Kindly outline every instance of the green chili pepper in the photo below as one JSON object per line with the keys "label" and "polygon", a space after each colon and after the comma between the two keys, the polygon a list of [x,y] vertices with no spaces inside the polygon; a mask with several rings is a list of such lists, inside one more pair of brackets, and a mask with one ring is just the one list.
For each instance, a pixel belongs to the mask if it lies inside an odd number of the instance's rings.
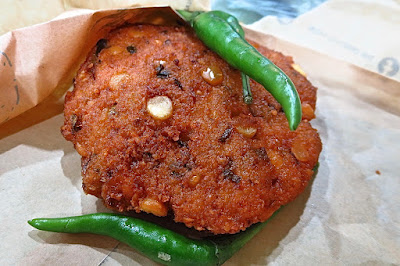
{"label": "green chili pepper", "polygon": [[[225,12],[221,11],[213,11],[214,14],[227,22],[243,39],[245,35],[245,33],[239,22],[237,18]],[[243,95],[243,99],[246,104],[251,104],[253,100],[251,90],[249,79],[247,75],[242,72],[241,73],[242,83]]]}
{"label": "green chili pepper", "polygon": [[294,85],[288,76],[268,59],[261,54],[251,45],[246,41],[241,33],[240,26],[232,16],[221,11],[198,12],[191,14],[187,11],[179,11],[182,16],[189,21],[199,38],[211,49],[223,58],[232,66],[238,69],[265,87],[281,105],[288,120],[290,129],[295,131],[301,120],[301,105],[298,93]]}
{"label": "green chili pepper", "polygon": [[226,261],[264,227],[266,222],[257,224],[238,234],[225,236],[212,239],[195,240],[187,238],[175,232],[152,223],[131,217],[116,214],[104,213],[98,213],[79,216],[59,218],[39,218],[28,221],[30,225],[40,230],[55,232],[70,233],[90,233],[108,236],[125,243],[155,261],[167,265],[220,265]]}
{"label": "green chili pepper", "polygon": [[[244,31],[236,17],[233,16],[227,13],[220,11],[213,11],[215,15],[226,21],[232,28],[234,30],[235,30],[243,39],[245,34]],[[246,104],[251,104],[253,99],[251,93],[251,89],[248,76],[242,72],[241,71],[242,85],[243,95],[243,99]],[[189,22],[193,21],[194,18],[198,15],[205,12],[199,11],[192,12],[183,10],[182,10],[177,11]]]}
{"label": "green chili pepper", "polygon": [[[79,216],[58,218],[38,218],[27,221],[30,225],[40,230],[65,233],[90,233],[108,236],[125,243],[155,261],[165,265],[221,265],[230,258],[260,231],[279,211],[278,209],[267,221],[255,224],[248,228],[244,231],[236,234],[219,236],[200,240],[189,239],[180,234],[155,224],[135,218],[118,214],[104,213],[91,214]],[[314,178],[318,171],[319,163],[313,167]]]}

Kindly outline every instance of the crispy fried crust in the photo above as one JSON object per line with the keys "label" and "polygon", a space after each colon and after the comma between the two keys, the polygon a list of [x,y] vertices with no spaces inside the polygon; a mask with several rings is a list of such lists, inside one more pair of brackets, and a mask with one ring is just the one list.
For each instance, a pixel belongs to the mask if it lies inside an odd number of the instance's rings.
{"label": "crispy fried crust", "polygon": [[[74,90],[68,93],[65,100],[65,121],[61,132],[67,140],[71,141],[82,158],[83,188],[85,192],[103,199],[106,206],[119,211],[145,211],[161,216],[173,213],[174,219],[198,230],[209,230],[215,234],[234,233],[245,229],[252,224],[269,218],[280,206],[289,202],[302,192],[311,178],[321,150],[321,142],[317,132],[312,128],[307,119],[312,119],[316,98],[316,89],[300,74],[292,68],[292,59],[260,46],[256,47],[288,74],[297,87],[306,112],[300,125],[295,132],[291,132],[281,107],[263,87],[251,80],[254,102],[248,106],[243,103],[240,73],[228,65],[199,41],[189,28],[137,25],[118,29],[112,32],[92,50],[76,76]],[[165,120],[154,119],[145,108],[149,98],[161,95],[169,97],[173,104],[173,115]],[[211,66],[219,66],[224,77],[221,84],[211,85],[204,80],[201,73]],[[243,133],[243,128],[257,129],[255,135]]]}

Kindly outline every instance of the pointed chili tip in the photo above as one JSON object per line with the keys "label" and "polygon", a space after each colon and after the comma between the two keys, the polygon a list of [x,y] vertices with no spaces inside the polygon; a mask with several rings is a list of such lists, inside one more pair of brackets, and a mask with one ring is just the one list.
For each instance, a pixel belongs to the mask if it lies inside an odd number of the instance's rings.
{"label": "pointed chili tip", "polygon": [[39,230],[43,230],[48,231],[48,229],[42,226],[46,225],[46,219],[40,218],[34,218],[36,219],[32,219],[27,221],[29,225],[30,225],[35,228]]}
{"label": "pointed chili tip", "polygon": [[291,119],[288,119],[289,125],[289,127],[291,131],[295,131],[299,125],[301,120],[301,112],[300,110],[300,115],[298,115],[298,116]]}
{"label": "pointed chili tip", "polygon": [[36,228],[36,220],[38,219],[32,219],[27,221],[30,226],[31,224],[31,226]]}

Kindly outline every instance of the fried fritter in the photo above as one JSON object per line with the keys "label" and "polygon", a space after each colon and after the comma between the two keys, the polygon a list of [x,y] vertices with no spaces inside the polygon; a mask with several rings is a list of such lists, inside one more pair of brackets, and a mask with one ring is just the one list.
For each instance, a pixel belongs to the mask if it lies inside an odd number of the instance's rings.
{"label": "fried fritter", "polygon": [[[114,30],[104,39],[100,40],[90,53],[78,72],[74,84],[74,90],[66,95],[62,133],[67,140],[71,141],[82,159],[83,188],[85,192],[103,199],[106,206],[118,211],[145,211],[158,216],[173,215],[174,219],[198,230],[208,230],[215,234],[236,233],[255,223],[266,220],[281,206],[291,201],[304,190],[313,174],[322,145],[318,134],[308,121],[313,118],[316,100],[316,90],[307,79],[292,67],[292,59],[272,50],[254,44],[260,51],[287,73],[297,87],[303,106],[303,119],[296,131],[289,131],[288,123],[280,105],[261,85],[251,80],[253,103],[247,106],[243,101],[240,71],[234,69],[197,39],[191,29],[183,26],[132,25]],[[161,101],[168,109],[156,105]]]}

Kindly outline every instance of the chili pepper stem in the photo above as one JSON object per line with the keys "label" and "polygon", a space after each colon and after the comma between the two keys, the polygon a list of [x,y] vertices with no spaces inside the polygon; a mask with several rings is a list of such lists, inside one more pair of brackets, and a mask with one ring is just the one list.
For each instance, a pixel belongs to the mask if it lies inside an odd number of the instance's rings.
{"label": "chili pepper stem", "polygon": [[251,104],[253,100],[252,93],[251,94],[251,89],[249,81],[249,77],[243,73],[241,72],[242,83],[243,93],[243,99],[246,104]]}
{"label": "chili pepper stem", "polygon": [[180,10],[176,10],[177,13],[187,21],[189,22],[193,21],[194,18],[198,15],[205,12],[200,11],[194,11]]}

